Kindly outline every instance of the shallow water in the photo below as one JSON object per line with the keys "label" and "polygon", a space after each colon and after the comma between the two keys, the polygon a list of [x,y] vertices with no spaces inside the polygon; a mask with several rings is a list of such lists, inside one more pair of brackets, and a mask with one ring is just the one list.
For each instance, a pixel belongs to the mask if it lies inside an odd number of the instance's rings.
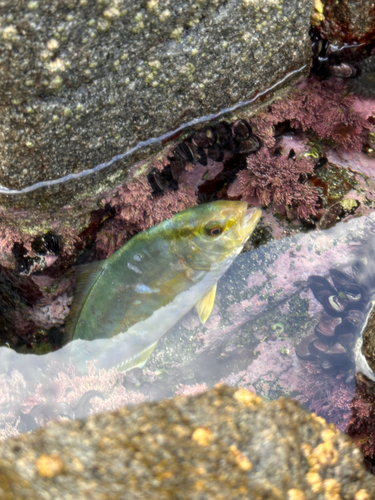
{"label": "shallow water", "polygon": [[[375,215],[366,216],[339,223],[331,229],[306,233],[296,226],[293,236],[270,242],[238,256],[234,263],[219,282],[215,306],[210,318],[204,326],[200,324],[196,311],[192,310],[160,340],[155,351],[143,369],[137,368],[124,374],[115,368],[97,370],[94,359],[88,359],[84,369],[75,361],[74,354],[81,351],[89,341],[76,341],[55,352],[44,355],[19,354],[6,347],[0,347],[0,375],[2,388],[0,403],[0,434],[3,438],[31,430],[54,419],[84,418],[88,414],[142,401],[170,397],[177,394],[191,395],[196,394],[218,383],[243,386],[268,399],[286,396],[295,398],[308,409],[316,412],[345,432],[353,423],[353,399],[355,395],[356,345],[365,316],[353,331],[354,338],[345,344],[343,357],[338,361],[325,354],[310,360],[299,359],[296,353],[302,338],[309,337],[309,342],[315,341],[314,330],[322,318],[323,306],[317,301],[308,285],[309,276],[316,275],[329,277],[329,271],[334,268],[352,274],[353,263],[363,262],[368,285],[361,306],[366,315],[375,289],[375,277],[372,259],[375,242]],[[343,293],[337,290],[331,294],[343,297]]]}

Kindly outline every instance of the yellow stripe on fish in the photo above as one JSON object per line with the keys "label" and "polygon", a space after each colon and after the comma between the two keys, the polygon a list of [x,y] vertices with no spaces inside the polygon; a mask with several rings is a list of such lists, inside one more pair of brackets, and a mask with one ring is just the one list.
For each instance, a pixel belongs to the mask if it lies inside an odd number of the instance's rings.
{"label": "yellow stripe on fish", "polygon": [[247,209],[247,203],[236,201],[217,201],[191,208],[177,214],[171,219],[138,234],[106,260],[78,267],[75,296],[65,329],[69,338],[74,340],[71,350],[72,362],[77,363],[91,359],[98,359],[97,367],[121,366],[124,371],[144,364],[152,352],[158,340],[195,305],[202,323],[206,322],[214,305],[217,282],[239,253],[260,219],[261,211],[256,208]]}

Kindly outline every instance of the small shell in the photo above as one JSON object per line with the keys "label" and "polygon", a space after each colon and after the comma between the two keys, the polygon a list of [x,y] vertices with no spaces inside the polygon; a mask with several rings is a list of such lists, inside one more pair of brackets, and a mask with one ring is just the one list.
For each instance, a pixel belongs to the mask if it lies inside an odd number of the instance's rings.
{"label": "small shell", "polygon": [[244,154],[253,152],[257,151],[260,147],[260,143],[257,137],[255,136],[251,136],[246,140],[244,140],[238,141],[238,150],[239,152]]}
{"label": "small shell", "polygon": [[329,71],[331,75],[341,78],[349,78],[354,77],[357,73],[357,69],[349,64],[345,63],[341,63],[340,65],[330,65],[329,67]]}
{"label": "small shell", "polygon": [[252,132],[250,125],[244,120],[237,120],[232,126],[232,133],[234,138],[240,141],[248,140]]}

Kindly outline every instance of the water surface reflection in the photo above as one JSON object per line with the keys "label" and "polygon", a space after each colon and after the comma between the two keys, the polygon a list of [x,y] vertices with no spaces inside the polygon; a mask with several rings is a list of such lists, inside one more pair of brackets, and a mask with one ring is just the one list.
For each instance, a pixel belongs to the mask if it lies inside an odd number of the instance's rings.
{"label": "water surface reflection", "polygon": [[[1,384],[0,414],[1,436],[6,437],[31,430],[53,419],[81,418],[91,413],[114,409],[122,405],[181,394],[190,395],[195,394],[219,382],[246,387],[271,400],[283,395],[296,398],[307,408],[318,413],[344,431],[358,428],[358,394],[365,392],[370,383],[365,377],[355,378],[355,369],[367,370],[359,345],[361,328],[369,311],[375,288],[374,246],[375,242],[375,216],[353,219],[328,230],[303,233],[270,242],[252,251],[240,254],[218,284],[216,301],[212,314],[205,325],[201,324],[195,310],[189,312],[162,337],[143,369],[135,368],[125,373],[117,370],[118,354],[114,351],[113,361],[105,368],[99,368],[89,340],[75,340],[58,351],[43,355],[19,354],[6,347],[0,348]],[[86,357],[85,363],[81,363],[83,351]],[[365,374],[373,378],[372,370]],[[100,339],[104,346],[108,339]]]}

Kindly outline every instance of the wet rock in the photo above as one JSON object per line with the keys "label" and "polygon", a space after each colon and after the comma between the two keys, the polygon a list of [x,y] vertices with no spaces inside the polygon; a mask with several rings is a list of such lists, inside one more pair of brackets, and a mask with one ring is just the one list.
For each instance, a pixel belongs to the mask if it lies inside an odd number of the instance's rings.
{"label": "wet rock", "polygon": [[333,43],[344,44],[358,43],[368,42],[374,35],[375,30],[374,11],[374,5],[372,0],[343,0],[338,2],[334,0],[314,0],[314,11],[312,15],[312,24],[319,26],[319,30],[325,36],[323,37]]}
{"label": "wet rock", "polygon": [[311,3],[306,0],[280,1],[264,4],[247,0],[213,0],[205,2],[156,0],[131,2],[127,0],[103,1],[84,0],[78,3],[53,1],[46,3],[35,0],[22,4],[6,1],[0,5],[0,17],[2,29],[0,94],[4,107],[1,117],[1,187],[17,192],[40,183],[64,179],[69,182],[57,184],[47,189],[40,188],[25,196],[3,197],[3,203],[22,205],[44,202],[49,196],[49,202],[62,205],[74,197],[82,199],[88,191],[92,193],[125,180],[129,166],[161,148],[161,141],[114,162],[113,168],[104,168],[101,174],[73,179],[84,171],[89,171],[151,138],[156,138],[194,119],[206,116],[252,98],[257,92],[264,91],[290,72],[307,64],[311,53],[308,33]]}
{"label": "wet rock", "polygon": [[375,311],[373,306],[368,319],[365,327],[363,331],[363,338],[362,336],[363,343],[362,348],[362,352],[366,359],[373,372],[375,372]]}
{"label": "wet rock", "polygon": [[155,404],[147,403],[91,417],[86,420],[66,423],[54,423],[31,434],[7,441],[0,451],[0,491],[3,499],[94,498],[129,499],[164,498],[205,499],[210,498],[287,499],[344,498],[348,500],[371,499],[375,494],[375,480],[363,467],[361,453],[351,441],[334,427],[315,415],[307,413],[299,404],[283,398],[269,403],[243,389],[231,389],[221,386],[196,397],[180,397]]}

